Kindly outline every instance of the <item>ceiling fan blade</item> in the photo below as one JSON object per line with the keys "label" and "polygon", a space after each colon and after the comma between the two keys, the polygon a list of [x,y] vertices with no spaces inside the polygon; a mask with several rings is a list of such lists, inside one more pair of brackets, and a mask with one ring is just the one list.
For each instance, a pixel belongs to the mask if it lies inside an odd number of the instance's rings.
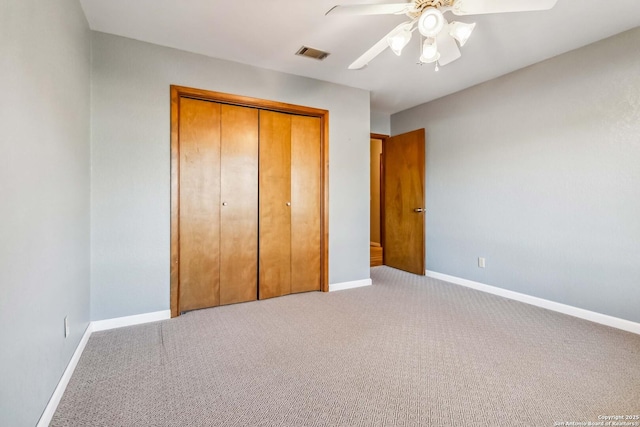
{"label": "ceiling fan blade", "polygon": [[461,57],[461,53],[455,40],[449,33],[449,32],[445,30],[440,32],[436,37],[437,47],[440,54],[440,58],[438,60],[438,64],[442,66],[446,65],[452,62]]}
{"label": "ceiling fan blade", "polygon": [[402,14],[411,9],[414,3],[393,3],[391,4],[377,4],[355,5],[337,5],[330,9],[325,15],[368,15],[391,14]]}
{"label": "ceiling fan blade", "polygon": [[347,69],[360,69],[367,65],[367,64],[386,49],[390,46],[387,41],[387,38],[394,34],[398,30],[404,26],[408,26],[412,27],[416,20],[412,21],[407,21],[400,24],[392,30],[381,39],[362,55],[351,64]]}
{"label": "ceiling fan blade", "polygon": [[517,12],[547,10],[553,8],[558,0],[456,0],[451,11],[456,15],[469,15],[512,12]]}

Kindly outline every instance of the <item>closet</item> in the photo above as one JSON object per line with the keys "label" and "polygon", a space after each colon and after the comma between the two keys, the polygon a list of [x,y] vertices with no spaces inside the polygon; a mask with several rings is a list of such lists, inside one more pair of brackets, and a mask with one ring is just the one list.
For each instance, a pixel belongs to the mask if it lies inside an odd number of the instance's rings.
{"label": "closet", "polygon": [[320,290],[320,198],[320,152],[319,147],[320,133],[319,118],[307,117],[268,111],[260,111],[260,152],[259,173],[260,179],[259,216],[260,220],[259,253],[259,294],[261,299],[305,291]]}
{"label": "closet", "polygon": [[172,211],[171,302],[172,316],[191,310],[286,295],[291,293],[326,290],[326,143],[325,139],[326,111],[172,86]]}

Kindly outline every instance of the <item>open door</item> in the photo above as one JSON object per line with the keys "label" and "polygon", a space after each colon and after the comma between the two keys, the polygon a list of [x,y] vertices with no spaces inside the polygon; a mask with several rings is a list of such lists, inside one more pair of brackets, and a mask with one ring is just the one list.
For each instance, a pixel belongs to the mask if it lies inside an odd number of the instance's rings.
{"label": "open door", "polygon": [[425,223],[424,219],[425,205],[425,188],[424,184],[425,174],[425,129],[421,129],[389,138],[385,142],[383,153],[384,159],[384,252],[384,265],[421,275],[425,275]]}

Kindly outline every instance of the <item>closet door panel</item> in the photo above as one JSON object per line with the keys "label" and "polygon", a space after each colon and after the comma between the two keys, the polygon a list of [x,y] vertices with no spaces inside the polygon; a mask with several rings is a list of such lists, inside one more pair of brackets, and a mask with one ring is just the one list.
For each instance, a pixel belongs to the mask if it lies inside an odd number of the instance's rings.
{"label": "closet door panel", "polygon": [[221,217],[220,240],[220,305],[257,300],[258,239],[258,110],[245,107],[221,105]]}
{"label": "closet door panel", "polygon": [[292,116],[291,135],[291,190],[292,194],[291,217],[291,293],[320,290],[321,234],[321,175],[320,171],[321,157],[320,147],[321,133],[321,120],[316,117]]}
{"label": "closet door panel", "polygon": [[218,231],[220,224],[220,180],[219,176],[220,158],[220,104],[204,101],[185,98],[180,98],[180,107],[179,202],[180,206],[179,229],[179,290],[178,301],[179,311],[184,311],[219,305],[219,256],[220,252]]}
{"label": "closet door panel", "polygon": [[260,140],[259,159],[260,173],[259,266],[259,298],[264,299],[284,295],[291,293],[291,224],[290,220],[291,184],[290,170],[291,166],[291,115],[268,111],[260,111]]}

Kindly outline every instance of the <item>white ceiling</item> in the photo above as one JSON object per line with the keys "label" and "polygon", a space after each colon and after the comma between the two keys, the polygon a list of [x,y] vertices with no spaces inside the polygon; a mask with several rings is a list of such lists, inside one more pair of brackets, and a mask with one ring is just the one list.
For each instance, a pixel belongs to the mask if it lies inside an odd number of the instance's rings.
{"label": "white ceiling", "polygon": [[[471,37],[462,50],[462,58],[435,71],[433,65],[417,66],[419,42],[415,36],[399,58],[388,49],[375,59],[364,70],[347,70],[348,65],[398,24],[406,20],[406,16],[324,16],[327,11],[341,0],[81,0],[91,29],[214,57],[360,88],[371,91],[371,109],[377,112],[391,114],[443,96],[630,29],[640,25],[640,0],[559,0],[554,8],[548,11],[455,17],[458,21],[478,23]],[[303,45],[327,51],[332,54],[322,62],[293,55]],[[342,4],[393,3],[393,0],[345,0]]]}

